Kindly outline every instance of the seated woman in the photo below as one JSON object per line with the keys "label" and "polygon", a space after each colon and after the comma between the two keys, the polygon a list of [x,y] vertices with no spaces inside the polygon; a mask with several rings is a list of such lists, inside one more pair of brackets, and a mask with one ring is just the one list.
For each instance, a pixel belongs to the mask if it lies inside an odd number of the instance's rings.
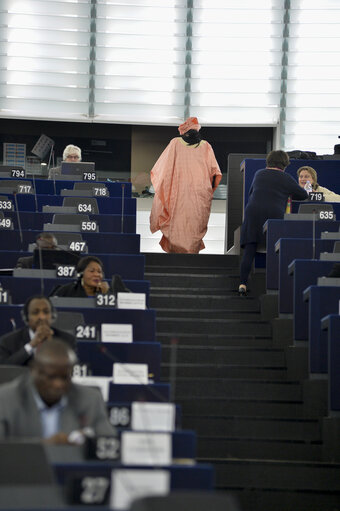
{"label": "seated woman", "polygon": [[50,296],[71,297],[86,297],[95,296],[99,293],[100,294],[123,292],[129,292],[119,275],[114,275],[114,286],[110,285],[103,279],[104,277],[103,263],[97,256],[86,256],[80,259],[76,267],[77,276],[77,280],[67,284],[59,286],[53,290]]}
{"label": "seated woman", "polygon": [[[72,144],[68,144],[65,148],[63,152],[63,161],[76,163],[81,161],[82,156],[81,154],[81,150],[79,147]],[[56,166],[58,167],[53,167],[49,169],[48,179],[52,179],[56,176],[61,175],[61,166]]]}
{"label": "seated woman", "polygon": [[308,180],[310,182],[314,191],[323,193],[324,199],[327,202],[340,202],[340,195],[333,192],[324,187],[320,186],[317,182],[317,173],[313,167],[307,166],[301,166],[297,171],[298,180],[301,187],[304,188]]}

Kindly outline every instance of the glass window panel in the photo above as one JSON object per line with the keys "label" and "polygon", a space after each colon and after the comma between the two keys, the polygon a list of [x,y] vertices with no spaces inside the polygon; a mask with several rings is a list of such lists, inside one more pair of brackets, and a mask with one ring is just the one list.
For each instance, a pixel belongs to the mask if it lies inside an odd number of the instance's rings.
{"label": "glass window panel", "polygon": [[301,150],[312,151],[316,152],[319,154],[333,154],[333,148],[337,140],[334,135],[323,135],[325,136],[317,135],[313,136],[309,134],[305,134],[290,135],[285,136],[285,149],[288,151],[294,150],[298,148]]}
{"label": "glass window panel", "polygon": [[327,0],[321,3],[313,0],[308,1],[302,0],[291,0],[288,51],[288,65],[287,69],[285,121],[282,126],[283,139],[285,148],[290,149],[307,149],[315,151],[321,154],[333,152],[332,149],[338,134],[340,107],[340,68],[339,64],[340,50],[340,7],[339,3]]}
{"label": "glass window panel", "polygon": [[96,84],[97,90],[102,89],[132,89],[137,91],[141,90],[154,91],[184,90],[185,86],[185,82],[184,78],[166,77],[143,77],[135,76],[131,77],[127,76],[104,76],[96,74]]}
{"label": "glass window panel", "polygon": [[87,89],[74,88],[70,87],[69,88],[61,87],[60,88],[54,87],[36,86],[32,85],[28,86],[26,85],[0,84],[0,97],[13,97],[33,99],[43,99],[41,100],[49,99],[53,101],[57,100],[74,101],[81,101],[86,102],[88,98],[88,93]]}
{"label": "glass window panel", "polygon": [[146,105],[116,104],[96,103],[96,114],[95,122],[117,122],[130,123],[153,124],[174,124],[176,125],[183,120],[183,105]]}
{"label": "glass window panel", "polygon": [[234,107],[215,108],[203,106],[197,106],[195,109],[195,115],[197,115],[203,125],[214,125],[231,126],[235,125],[250,126],[276,126],[279,113],[279,109],[275,106],[266,109],[253,107],[254,108],[236,106]]}
{"label": "glass window panel", "polygon": [[23,71],[14,71],[6,70],[1,73],[1,79],[0,83],[15,84],[38,85],[48,86],[69,87],[79,87],[88,88],[88,74],[82,74],[60,73],[39,73]]}
{"label": "glass window panel", "polygon": [[235,79],[242,79],[249,80],[250,76],[253,80],[260,79],[264,77],[268,77],[268,79],[279,80],[281,76],[282,69],[280,65],[238,66],[237,65],[223,66],[219,63],[214,64],[194,65],[191,66],[191,77],[195,79],[200,79],[203,77],[208,80],[214,81],[214,78],[209,78],[214,76],[216,80],[223,79],[229,79],[231,76]]}
{"label": "glass window panel", "polygon": [[285,111],[287,122],[295,122],[300,120],[309,121],[335,121],[339,122],[340,116],[340,103],[332,108],[327,108],[317,107],[313,108],[291,107],[287,107]]}
{"label": "glass window panel", "polygon": [[181,103],[183,99],[183,94],[178,92],[173,92],[163,91],[159,92],[151,91],[141,91],[137,91],[121,90],[108,90],[96,89],[96,102],[107,103],[113,102],[114,103],[125,103],[133,105],[135,104],[156,105],[154,104],[163,105],[169,105]]}
{"label": "glass window panel", "polygon": [[21,112],[31,115],[35,111],[35,119],[40,117],[45,118],[51,115],[59,117],[65,117],[77,115],[82,115],[84,110],[85,105],[79,102],[51,101],[46,100],[42,101],[33,99],[13,98],[6,98],[6,108],[3,109],[2,113]]}
{"label": "glass window panel", "polygon": [[0,55],[0,69],[15,70],[25,70],[33,72],[51,72],[72,73],[76,74],[81,73],[88,73],[89,64],[87,61],[60,59],[36,59],[24,57],[9,57],[9,58]]}
{"label": "glass window panel", "polygon": [[106,48],[97,48],[97,56],[98,60],[125,62],[131,62],[131,69],[133,69],[133,64],[135,63],[146,62],[155,64],[167,62],[169,64],[174,62],[185,63],[185,53],[183,50],[182,52],[173,50],[166,51],[162,50],[146,50],[134,48],[135,49],[113,48],[110,49]]}

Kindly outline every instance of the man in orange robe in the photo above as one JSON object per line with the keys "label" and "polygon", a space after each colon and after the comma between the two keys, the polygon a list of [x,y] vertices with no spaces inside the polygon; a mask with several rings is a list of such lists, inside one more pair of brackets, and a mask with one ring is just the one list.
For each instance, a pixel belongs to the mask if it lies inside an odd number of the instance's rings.
{"label": "man in orange robe", "polygon": [[163,234],[160,244],[165,252],[174,253],[197,253],[205,247],[202,239],[206,234],[210,213],[213,193],[221,180],[222,175],[211,145],[206,141],[200,139],[199,131],[201,127],[196,117],[189,117],[178,129],[181,136],[172,139],[155,164],[151,172],[151,181],[155,191],[155,195],[150,216],[150,228],[152,233],[161,230]]}

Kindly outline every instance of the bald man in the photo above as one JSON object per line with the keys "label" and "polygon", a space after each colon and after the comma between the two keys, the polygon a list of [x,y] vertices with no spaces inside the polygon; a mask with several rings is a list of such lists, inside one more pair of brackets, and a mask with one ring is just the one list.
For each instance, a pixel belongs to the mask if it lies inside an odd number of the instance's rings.
{"label": "bald man", "polygon": [[[39,248],[46,250],[46,249],[53,250],[58,250],[58,243],[56,237],[51,233],[47,232],[43,232],[38,234],[36,238],[36,246]],[[29,269],[33,267],[33,254],[32,256],[22,257],[18,259],[16,264],[16,268]]]}
{"label": "bald man", "polygon": [[77,360],[76,356],[73,350],[61,340],[54,339],[46,343],[42,344],[33,361],[30,373],[0,386],[0,438],[10,437],[41,438],[50,443],[63,444],[72,443],[71,439],[76,435],[69,435],[74,432],[92,431],[95,435],[115,436],[116,432],[109,422],[104,402],[100,393],[97,389],[75,384],[71,382],[73,367]]}

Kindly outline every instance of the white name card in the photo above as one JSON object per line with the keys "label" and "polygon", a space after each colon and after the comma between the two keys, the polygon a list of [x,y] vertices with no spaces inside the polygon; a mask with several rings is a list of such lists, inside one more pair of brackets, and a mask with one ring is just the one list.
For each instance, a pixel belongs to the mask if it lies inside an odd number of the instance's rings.
{"label": "white name card", "polygon": [[175,430],[175,419],[176,409],[174,403],[163,403],[141,402],[133,402],[131,406],[131,428],[134,430],[143,431],[155,431],[170,432]]}
{"label": "white name card", "polygon": [[146,364],[115,363],[114,362],[113,369],[113,382],[116,384],[148,384],[148,365]]}
{"label": "white name card", "polygon": [[169,465],[172,460],[172,436],[168,433],[144,432],[124,431],[121,435],[121,460],[122,464],[131,465]]}
{"label": "white name card", "polygon": [[144,497],[155,495],[165,495],[169,493],[170,489],[170,472],[166,470],[154,470],[147,469],[143,470],[125,469],[112,470],[111,477],[110,509],[118,509],[122,510],[129,509],[133,500]]}
{"label": "white name card", "polygon": [[124,309],[146,309],[146,298],[145,293],[129,293],[117,292],[117,308]]}
{"label": "white name card", "polygon": [[133,324],[107,324],[103,323],[101,327],[101,340],[104,342],[130,343],[133,341]]}
{"label": "white name card", "polygon": [[88,377],[74,376],[72,378],[72,382],[78,384],[90,386],[99,388],[102,394],[104,401],[108,401],[109,393],[109,383],[113,381],[111,377],[96,377],[92,376]]}

